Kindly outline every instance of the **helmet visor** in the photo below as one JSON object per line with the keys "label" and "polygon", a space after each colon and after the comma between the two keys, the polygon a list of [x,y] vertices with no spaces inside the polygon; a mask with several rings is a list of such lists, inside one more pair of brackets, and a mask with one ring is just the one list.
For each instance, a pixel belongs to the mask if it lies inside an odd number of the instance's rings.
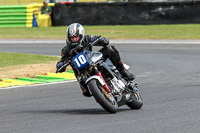
{"label": "helmet visor", "polygon": [[80,38],[80,36],[71,36],[70,39],[72,42],[78,42]]}

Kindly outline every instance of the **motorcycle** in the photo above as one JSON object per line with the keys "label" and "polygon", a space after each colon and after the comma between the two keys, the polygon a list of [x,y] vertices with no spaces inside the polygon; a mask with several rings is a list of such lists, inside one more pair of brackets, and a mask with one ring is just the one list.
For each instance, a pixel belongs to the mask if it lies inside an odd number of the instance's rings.
{"label": "motorcycle", "polygon": [[[143,105],[143,101],[138,89],[137,85],[138,84],[132,81],[129,81],[122,76],[116,68],[109,60],[105,61],[101,52],[93,52],[89,50],[84,48],[82,45],[78,45],[69,52],[70,56],[67,60],[65,64],[59,69],[56,71],[59,72],[64,68],[69,65],[71,66],[75,73],[77,79],[80,84],[81,88],[89,94],[89,96],[93,96],[97,102],[98,103],[108,112],[111,113],[115,113],[117,112],[119,107],[125,105],[126,105],[132,109],[140,109]],[[95,42],[89,44],[92,46],[97,43],[100,40],[101,36],[99,36]]]}

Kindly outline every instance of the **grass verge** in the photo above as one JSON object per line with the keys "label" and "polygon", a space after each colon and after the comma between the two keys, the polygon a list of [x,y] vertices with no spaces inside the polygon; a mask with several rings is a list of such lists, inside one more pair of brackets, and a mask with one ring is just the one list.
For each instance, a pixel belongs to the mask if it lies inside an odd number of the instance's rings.
{"label": "grass verge", "polygon": [[3,78],[8,78],[27,77],[35,77],[35,75],[43,75],[49,72],[55,72],[56,70],[56,65],[57,61],[61,58],[57,57],[40,55],[29,54],[15,53],[8,53],[0,52],[0,73],[0,79]]}
{"label": "grass verge", "polygon": [[0,67],[14,66],[19,65],[28,64],[32,64],[47,63],[53,61],[57,61],[61,58],[52,56],[38,55],[32,54],[16,53],[12,53],[0,52],[0,58],[1,62],[0,63]]}
{"label": "grass verge", "polygon": [[[121,25],[99,26],[84,26],[86,31],[86,34],[97,35],[101,35],[110,39],[200,39],[200,24],[177,24],[175,25]],[[53,26],[55,27],[43,28],[39,27],[35,28],[16,27],[8,28],[0,28],[0,39],[53,39],[65,39],[66,37],[66,33],[65,33],[67,26]]]}

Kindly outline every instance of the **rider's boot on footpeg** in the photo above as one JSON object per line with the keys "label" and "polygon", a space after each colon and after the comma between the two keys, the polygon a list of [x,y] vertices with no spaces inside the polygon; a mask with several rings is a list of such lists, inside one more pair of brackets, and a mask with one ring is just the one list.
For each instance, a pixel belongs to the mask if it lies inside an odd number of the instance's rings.
{"label": "rider's boot on footpeg", "polygon": [[124,68],[123,62],[121,62],[120,65],[117,66],[117,68],[122,76],[128,80],[131,81],[135,79],[135,78],[134,74],[133,74]]}

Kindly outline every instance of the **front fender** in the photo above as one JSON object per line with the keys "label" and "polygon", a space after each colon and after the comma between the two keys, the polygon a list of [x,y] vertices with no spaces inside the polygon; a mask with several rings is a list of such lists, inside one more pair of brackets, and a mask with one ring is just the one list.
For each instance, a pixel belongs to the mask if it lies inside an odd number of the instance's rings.
{"label": "front fender", "polygon": [[101,85],[104,86],[105,84],[102,79],[98,76],[96,75],[94,75],[90,77],[86,80],[85,84],[86,83],[87,84],[90,80],[94,79],[98,80]]}

